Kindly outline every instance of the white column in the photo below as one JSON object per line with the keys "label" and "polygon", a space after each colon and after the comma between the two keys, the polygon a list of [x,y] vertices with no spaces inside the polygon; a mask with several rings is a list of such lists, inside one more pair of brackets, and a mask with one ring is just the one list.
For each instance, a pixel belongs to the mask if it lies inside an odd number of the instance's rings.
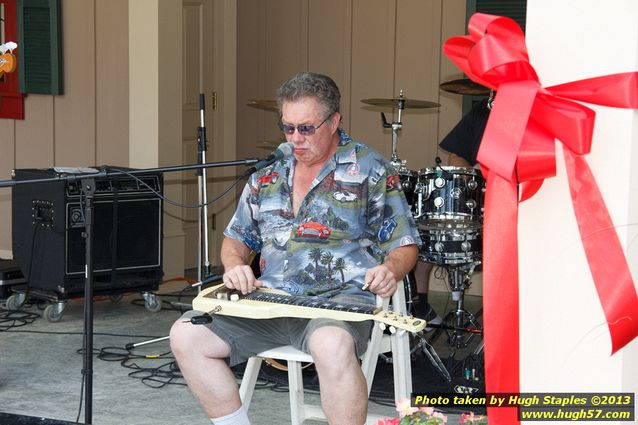
{"label": "white column", "polygon": [[[520,243],[521,367],[521,391],[638,392],[638,341],[634,341],[611,357],[611,343],[603,312],[585,257],[573,212],[561,149],[557,148],[558,176],[547,181],[534,198],[521,204],[519,226]],[[537,71],[543,86],[614,73],[638,70],[638,3],[634,0],[579,0],[529,0],[528,4],[526,33],[531,62]],[[587,157],[617,230],[635,281],[638,274],[638,111],[588,105],[597,112],[592,152]]]}

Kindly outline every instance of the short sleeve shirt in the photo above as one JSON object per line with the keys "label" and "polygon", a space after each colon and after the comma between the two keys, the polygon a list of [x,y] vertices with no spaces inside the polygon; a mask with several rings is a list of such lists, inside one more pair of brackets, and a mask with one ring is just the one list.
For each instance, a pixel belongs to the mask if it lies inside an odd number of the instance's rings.
{"label": "short sleeve shirt", "polygon": [[483,135],[489,116],[488,100],[484,99],[473,106],[473,107],[445,137],[439,145],[448,152],[453,153],[465,159],[473,166],[477,164],[477,155]]}
{"label": "short sleeve shirt", "polygon": [[326,164],[312,184],[295,217],[292,207],[292,186],[295,161],[294,157],[285,158],[253,174],[244,189],[235,212],[224,233],[228,237],[238,240],[260,255],[260,279],[266,287],[280,289],[295,295],[318,295],[328,297],[345,293],[361,296],[363,302],[374,303],[374,294],[361,290],[367,270],[382,263],[387,253],[398,247],[422,243],[402,190],[400,180],[388,161],[370,147],[352,140],[348,134],[339,129],[340,140],[336,153]]}

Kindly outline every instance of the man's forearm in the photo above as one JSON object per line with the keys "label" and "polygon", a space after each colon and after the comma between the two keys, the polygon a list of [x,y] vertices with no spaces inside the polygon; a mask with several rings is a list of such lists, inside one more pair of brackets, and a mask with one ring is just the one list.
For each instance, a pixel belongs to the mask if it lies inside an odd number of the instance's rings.
{"label": "man's forearm", "polygon": [[251,251],[248,247],[241,242],[231,238],[225,237],[222,242],[220,258],[223,265],[226,270],[239,265],[247,265],[250,257]]}
{"label": "man's forearm", "polygon": [[393,273],[397,281],[403,279],[408,272],[413,269],[417,262],[418,248],[416,245],[409,245],[407,246],[400,247],[391,251],[386,257],[383,264]]}

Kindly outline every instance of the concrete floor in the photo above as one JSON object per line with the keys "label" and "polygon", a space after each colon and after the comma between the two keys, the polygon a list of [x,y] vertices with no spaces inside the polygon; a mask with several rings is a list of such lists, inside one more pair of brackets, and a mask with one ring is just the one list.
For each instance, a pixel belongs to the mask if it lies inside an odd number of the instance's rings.
{"label": "concrete floor", "polygon": [[[94,300],[94,350],[93,373],[92,423],[102,425],[177,425],[208,424],[208,420],[181,379],[170,370],[172,359],[167,339],[135,347],[130,353],[124,348],[128,344],[138,344],[167,336],[171,323],[181,315],[168,302],[190,303],[190,297],[180,298],[177,294],[187,286],[183,281],[161,284],[159,292],[165,308],[156,313],[147,311],[139,294],[127,294],[117,304],[105,296]],[[72,299],[67,304],[59,321],[54,323],[43,318],[42,305],[28,305],[20,312],[6,316],[6,311],[2,311],[4,320],[0,322],[0,412],[67,421],[85,423],[85,412],[79,413],[83,393],[82,384],[83,355],[78,351],[82,348],[84,319],[82,299]],[[288,394],[267,389],[256,389],[249,412],[252,423],[258,425],[290,425]],[[453,306],[448,293],[431,293],[430,301],[440,313],[450,310]],[[396,418],[395,407],[371,402],[368,410],[374,413]],[[480,309],[481,298],[466,296],[466,306],[471,312]],[[436,349],[442,357],[446,355],[445,338],[440,338]],[[448,423],[456,422],[459,416],[450,413]],[[414,361],[427,361],[421,354]],[[317,400],[319,396],[311,394],[306,398]]]}

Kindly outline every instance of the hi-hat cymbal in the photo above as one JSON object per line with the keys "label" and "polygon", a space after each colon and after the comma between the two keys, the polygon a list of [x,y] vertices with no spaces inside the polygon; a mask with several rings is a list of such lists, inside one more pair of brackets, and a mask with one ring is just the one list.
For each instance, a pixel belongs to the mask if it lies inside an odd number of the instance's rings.
{"label": "hi-hat cymbal", "polygon": [[421,100],[410,99],[402,97],[396,98],[378,98],[364,99],[360,102],[376,106],[384,106],[391,107],[395,109],[429,108],[433,108],[440,107],[439,103],[429,101]]}
{"label": "hi-hat cymbal", "polygon": [[469,79],[456,79],[458,80],[453,80],[440,84],[440,88],[445,91],[457,94],[468,95],[489,95],[490,89],[484,86],[474,82]]}
{"label": "hi-hat cymbal", "polygon": [[275,112],[279,113],[279,109],[276,100],[264,99],[249,99],[247,105],[248,106],[263,110]]}

